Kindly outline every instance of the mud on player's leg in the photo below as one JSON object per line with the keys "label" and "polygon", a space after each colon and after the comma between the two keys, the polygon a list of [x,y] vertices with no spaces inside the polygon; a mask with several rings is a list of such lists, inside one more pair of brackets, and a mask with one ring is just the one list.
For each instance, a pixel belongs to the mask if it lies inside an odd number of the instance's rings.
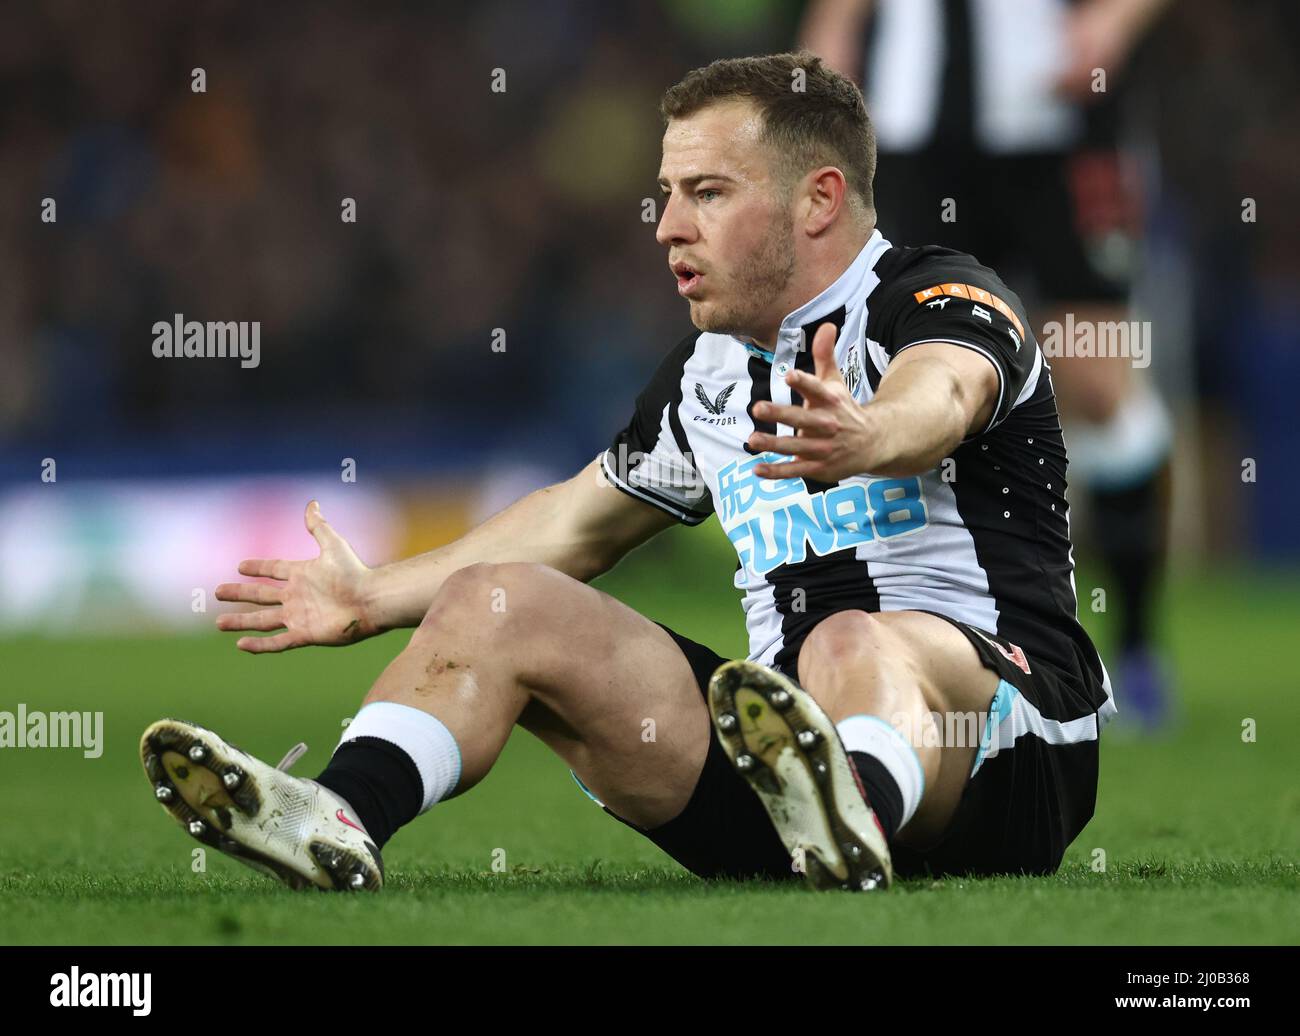
{"label": "mud on player's leg", "polygon": [[[449,576],[409,644],[376,683],[365,702],[394,701],[433,714],[451,731],[461,751],[462,769],[457,795],[485,777],[518,723],[553,749],[600,800],[626,820],[649,829],[674,818],[686,805],[702,770],[710,738],[709,719],[692,671],[680,649],[659,626],[611,596],[544,565],[524,563],[471,564]],[[646,738],[647,722],[653,722],[654,738]]]}

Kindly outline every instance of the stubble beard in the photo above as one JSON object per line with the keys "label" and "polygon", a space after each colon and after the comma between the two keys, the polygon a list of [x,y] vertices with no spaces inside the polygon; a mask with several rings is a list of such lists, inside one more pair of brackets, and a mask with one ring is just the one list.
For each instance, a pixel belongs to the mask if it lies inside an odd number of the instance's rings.
{"label": "stubble beard", "polygon": [[760,333],[763,309],[783,294],[794,274],[796,263],[793,244],[793,217],[782,208],[773,218],[761,244],[742,261],[730,279],[729,300],[702,313],[693,306],[692,321],[700,331],[729,334],[739,337],[753,337]]}

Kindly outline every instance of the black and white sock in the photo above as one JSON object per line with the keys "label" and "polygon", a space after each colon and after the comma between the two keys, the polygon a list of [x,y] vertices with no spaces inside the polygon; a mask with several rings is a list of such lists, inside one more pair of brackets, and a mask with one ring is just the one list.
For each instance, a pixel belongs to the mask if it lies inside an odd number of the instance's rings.
{"label": "black and white sock", "polygon": [[436,717],[413,707],[391,702],[375,702],[364,706],[350,724],[326,769],[315,780],[345,800],[377,845],[383,847],[395,831],[455,791],[461,772],[460,750],[449,730]]}
{"label": "black and white sock", "polygon": [[915,748],[891,725],[878,717],[856,714],[836,724],[842,742],[857,771],[869,805],[875,813],[889,841],[912,818],[920,804],[924,792],[925,776]]}

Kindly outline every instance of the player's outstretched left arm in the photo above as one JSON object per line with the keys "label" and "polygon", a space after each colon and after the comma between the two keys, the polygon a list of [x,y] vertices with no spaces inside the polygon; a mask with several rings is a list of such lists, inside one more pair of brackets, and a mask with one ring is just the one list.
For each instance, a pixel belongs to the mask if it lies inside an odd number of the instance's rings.
{"label": "player's outstretched left arm", "polygon": [[419,555],[372,568],[362,563],[345,539],[325,521],[315,500],[306,507],[305,524],[321,550],[318,557],[306,560],[250,559],[239,563],[241,575],[275,582],[225,583],[215,589],[220,601],[259,605],[257,610],[225,613],[216,619],[219,630],[273,635],[240,637],[236,646],[250,653],[277,652],[310,645],[336,646],[349,644],[391,629],[418,626],[446,577],[459,569],[478,562],[531,562],[543,564],[585,582],[608,570],[629,551],[675,523],[672,516],[614,487],[604,476],[599,457],[572,478],[526,495],[451,543]]}
{"label": "player's outstretched left arm", "polygon": [[924,342],[904,350],[892,360],[871,402],[865,405],[855,402],[834,361],[835,327],[823,323],[813,340],[814,373],[791,371],[785,382],[804,399],[800,407],[757,402],[752,409],[756,418],[790,426],[796,434],[779,436],[756,432],[747,440],[752,449],[787,454],[792,461],[756,465],[755,474],[767,478],[806,477],[829,482],[864,473],[894,477],[910,477],[930,471],[965,438],[986,428],[992,416],[999,391],[999,374],[994,364],[976,351],[941,342]]}
{"label": "player's outstretched left arm", "polygon": [[258,611],[225,613],[217,617],[217,628],[226,631],[284,631],[268,638],[242,637],[238,647],[251,652],[277,651],[309,644],[337,646],[353,643],[377,632],[366,618],[366,582],[371,570],[361,561],[347,541],[325,520],[315,499],[307,504],[304,523],[320,549],[319,557],[310,560],[246,559],[239,564],[238,571],[243,576],[278,582],[230,583],[220,584],[214,593],[219,601],[259,605]]}

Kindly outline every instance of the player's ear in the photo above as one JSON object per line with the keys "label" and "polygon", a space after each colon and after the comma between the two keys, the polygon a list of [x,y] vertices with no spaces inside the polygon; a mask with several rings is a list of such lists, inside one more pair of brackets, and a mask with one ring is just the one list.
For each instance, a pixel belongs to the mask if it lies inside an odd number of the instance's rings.
{"label": "player's ear", "polygon": [[841,170],[833,166],[824,166],[810,172],[805,178],[808,209],[806,220],[807,231],[813,235],[819,234],[833,223],[847,204],[847,183]]}

